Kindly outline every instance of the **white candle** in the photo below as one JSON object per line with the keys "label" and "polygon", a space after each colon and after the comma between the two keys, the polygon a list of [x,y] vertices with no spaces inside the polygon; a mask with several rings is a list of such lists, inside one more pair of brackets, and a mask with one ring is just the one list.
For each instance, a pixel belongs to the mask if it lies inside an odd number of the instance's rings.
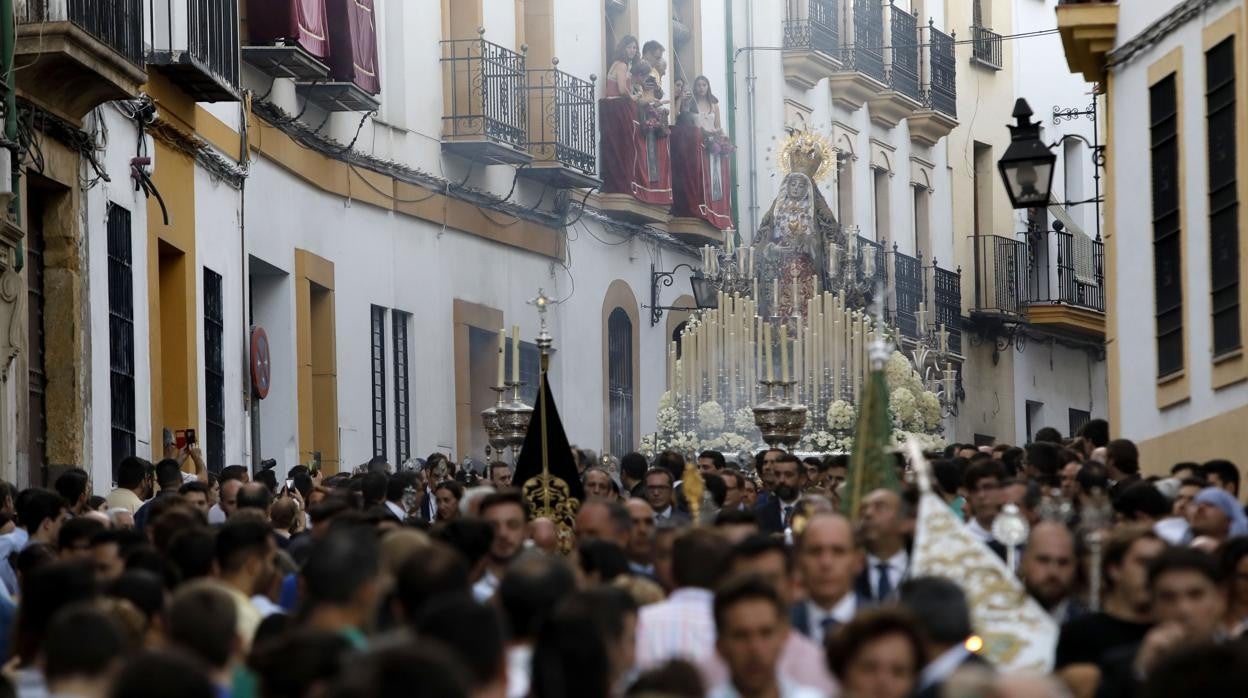
{"label": "white candle", "polygon": [[771,350],[771,324],[768,322],[763,324],[763,361],[767,379],[768,382],[774,382],[774,374]]}
{"label": "white candle", "polygon": [[773,306],[771,315],[775,316],[779,315],[780,301],[779,282],[779,278],[773,278],[772,299]]}
{"label": "white candle", "polygon": [[781,370],[781,378],[782,382],[788,382],[790,378],[789,353],[789,345],[787,328],[782,319],[778,327],[780,336]]}
{"label": "white candle", "polygon": [[505,385],[505,360],[506,332],[505,328],[499,330],[498,337],[497,377],[496,387],[501,387]]}
{"label": "white candle", "polygon": [[511,380],[516,383],[520,383],[520,325],[512,325],[512,375]]}

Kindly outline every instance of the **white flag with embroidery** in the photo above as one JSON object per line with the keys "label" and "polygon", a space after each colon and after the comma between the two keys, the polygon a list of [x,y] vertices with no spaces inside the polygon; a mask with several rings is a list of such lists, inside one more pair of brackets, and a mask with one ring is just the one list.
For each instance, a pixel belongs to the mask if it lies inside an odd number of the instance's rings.
{"label": "white flag with embroidery", "polygon": [[918,477],[921,492],[911,564],[911,576],[943,576],[959,584],[967,596],[975,632],[983,641],[982,655],[1003,671],[1026,671],[1047,674],[1052,668],[1059,627],[1049,614],[1028,594],[1019,580],[989,547],[966,531],[963,524],[941,498],[932,491],[930,467],[918,447],[911,445],[910,458]]}

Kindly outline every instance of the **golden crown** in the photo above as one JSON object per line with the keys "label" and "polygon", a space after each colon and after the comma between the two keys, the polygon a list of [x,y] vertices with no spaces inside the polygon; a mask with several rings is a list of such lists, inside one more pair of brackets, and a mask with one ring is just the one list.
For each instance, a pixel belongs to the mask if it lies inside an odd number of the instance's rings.
{"label": "golden crown", "polygon": [[830,172],[831,166],[835,161],[833,148],[826,138],[818,134],[806,131],[794,133],[789,136],[781,148],[778,163],[783,174],[796,173],[804,174],[816,182],[825,178]]}

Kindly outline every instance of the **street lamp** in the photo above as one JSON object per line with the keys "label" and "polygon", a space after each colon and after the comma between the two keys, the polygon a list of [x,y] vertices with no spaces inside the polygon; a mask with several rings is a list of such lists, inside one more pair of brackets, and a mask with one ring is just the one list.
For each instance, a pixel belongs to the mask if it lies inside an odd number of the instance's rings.
{"label": "street lamp", "polygon": [[1031,121],[1032,112],[1025,99],[1019,98],[1012,112],[1018,124],[1009,126],[1011,134],[1011,143],[997,164],[1013,209],[1024,209],[1048,206],[1056,160],[1056,156],[1040,139],[1040,123]]}
{"label": "street lamp", "polygon": [[692,275],[690,278],[692,289],[696,304],[699,309],[713,309],[718,307],[718,289],[712,279],[700,272]]}
{"label": "street lamp", "polygon": [[[651,310],[651,326],[657,325],[665,310],[686,311],[713,309],[718,306],[718,289],[713,280],[702,272],[693,268],[689,263],[678,264],[671,272],[656,271],[652,263],[651,268],[651,304],[642,307]],[[670,287],[674,284],[676,273],[683,268],[690,269],[690,282],[695,301],[695,307],[673,306],[660,306],[660,287]]]}

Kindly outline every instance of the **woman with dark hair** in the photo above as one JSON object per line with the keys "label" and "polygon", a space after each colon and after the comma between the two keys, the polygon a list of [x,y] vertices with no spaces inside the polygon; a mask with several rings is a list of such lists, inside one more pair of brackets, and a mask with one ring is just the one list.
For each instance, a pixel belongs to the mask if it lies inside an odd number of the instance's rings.
{"label": "woman with dark hair", "polygon": [[921,637],[917,625],[907,612],[896,609],[879,609],[862,612],[827,640],[827,659],[829,667],[841,683],[843,697],[904,698],[913,694],[916,687],[919,674],[926,661]]}
{"label": "woman with dark hair", "polygon": [[721,118],[718,98],[714,95],[708,77],[699,75],[694,81],[692,91],[692,97],[693,103],[691,111],[696,112],[695,122],[705,133],[718,133],[722,132]]}
{"label": "woman with dark hair", "polygon": [[463,498],[464,490],[462,485],[452,480],[445,480],[437,485],[434,492],[437,503],[437,521],[449,521],[459,517],[459,502]]}
{"label": "woman with dark hair", "polygon": [[632,93],[632,78],[633,66],[637,61],[639,53],[639,44],[637,38],[631,35],[627,35],[620,40],[615,49],[613,62],[609,68],[607,76],[605,96],[609,98],[620,97],[629,97]]}

